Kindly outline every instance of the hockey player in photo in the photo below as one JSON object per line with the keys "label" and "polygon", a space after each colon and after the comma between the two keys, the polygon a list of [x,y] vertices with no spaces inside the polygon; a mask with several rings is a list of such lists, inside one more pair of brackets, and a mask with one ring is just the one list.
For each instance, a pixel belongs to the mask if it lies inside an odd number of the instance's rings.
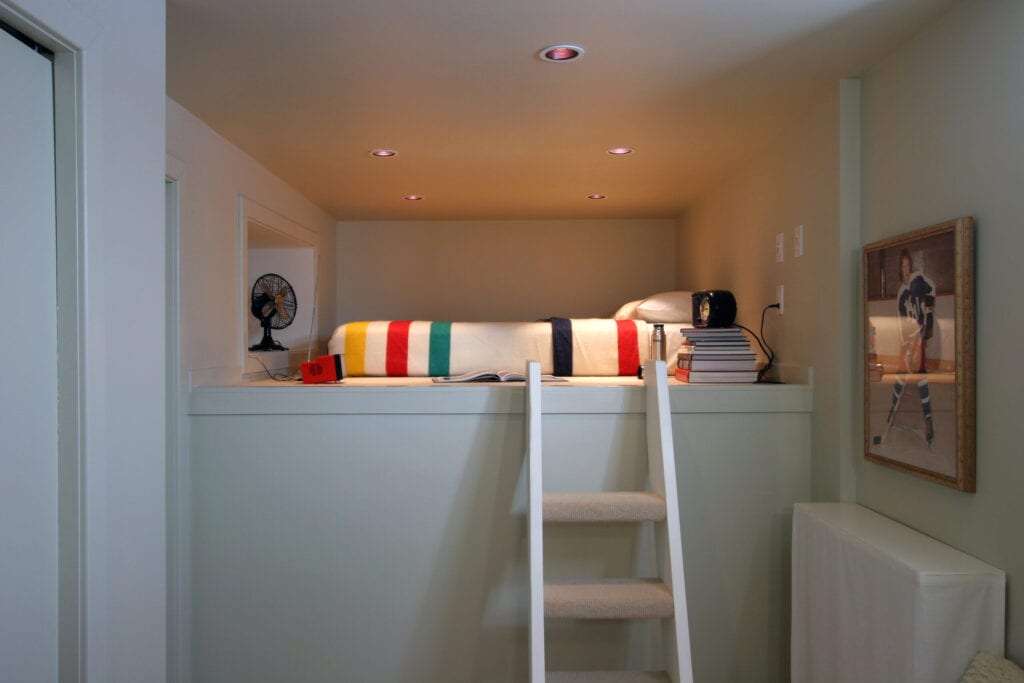
{"label": "hockey player in photo", "polygon": [[914,271],[911,256],[906,248],[900,252],[900,285],[897,295],[899,348],[899,366],[887,421],[886,435],[893,425],[910,375],[919,375],[917,386],[925,423],[925,438],[930,449],[934,438],[934,430],[929,387],[926,375],[926,344],[933,334],[935,298],[934,283],[921,272]]}

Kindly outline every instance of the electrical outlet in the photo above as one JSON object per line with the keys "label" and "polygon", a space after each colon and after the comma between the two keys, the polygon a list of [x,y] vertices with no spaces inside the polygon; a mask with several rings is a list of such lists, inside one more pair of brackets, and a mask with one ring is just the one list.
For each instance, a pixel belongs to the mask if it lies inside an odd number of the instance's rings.
{"label": "electrical outlet", "polygon": [[804,225],[799,225],[794,228],[793,245],[794,257],[801,257],[804,253]]}
{"label": "electrical outlet", "polygon": [[776,235],[775,254],[776,262],[780,263],[784,261],[784,233],[781,232]]}
{"label": "electrical outlet", "polygon": [[781,316],[784,312],[784,286],[780,284],[776,289],[776,302],[779,305],[778,312]]}

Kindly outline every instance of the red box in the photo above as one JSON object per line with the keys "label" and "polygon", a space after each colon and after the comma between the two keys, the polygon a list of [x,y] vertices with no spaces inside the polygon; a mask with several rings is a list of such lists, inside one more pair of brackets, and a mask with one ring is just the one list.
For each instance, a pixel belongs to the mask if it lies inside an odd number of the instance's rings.
{"label": "red box", "polygon": [[344,378],[343,369],[342,355],[338,354],[324,355],[311,362],[303,362],[301,366],[302,382],[307,384],[334,382]]}

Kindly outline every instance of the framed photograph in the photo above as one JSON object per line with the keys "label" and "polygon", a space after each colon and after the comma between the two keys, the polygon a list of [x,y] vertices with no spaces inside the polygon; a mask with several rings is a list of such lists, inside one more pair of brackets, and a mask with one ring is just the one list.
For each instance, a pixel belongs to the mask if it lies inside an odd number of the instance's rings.
{"label": "framed photograph", "polygon": [[964,217],[863,247],[865,367],[864,374],[865,458],[967,492],[975,491],[975,424],[973,218]]}

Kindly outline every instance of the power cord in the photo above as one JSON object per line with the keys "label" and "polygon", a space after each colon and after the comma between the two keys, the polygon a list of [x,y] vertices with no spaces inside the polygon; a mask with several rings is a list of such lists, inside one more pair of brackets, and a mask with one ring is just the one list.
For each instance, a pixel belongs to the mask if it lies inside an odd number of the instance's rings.
{"label": "power cord", "polygon": [[258,356],[250,354],[246,357],[254,359],[261,365],[270,379],[282,382],[289,381],[293,381],[297,379],[296,375],[278,374],[274,374]]}
{"label": "power cord", "polygon": [[759,371],[757,379],[758,383],[765,382],[764,377],[772,366],[775,358],[775,353],[771,346],[767,343],[764,333],[765,317],[768,310],[773,308],[778,310],[781,306],[776,302],[765,307],[762,311],[760,323],[760,336],[748,328],[738,323],[734,323],[735,327],[742,329],[751,335],[758,344],[765,355],[767,359],[766,365]]}

